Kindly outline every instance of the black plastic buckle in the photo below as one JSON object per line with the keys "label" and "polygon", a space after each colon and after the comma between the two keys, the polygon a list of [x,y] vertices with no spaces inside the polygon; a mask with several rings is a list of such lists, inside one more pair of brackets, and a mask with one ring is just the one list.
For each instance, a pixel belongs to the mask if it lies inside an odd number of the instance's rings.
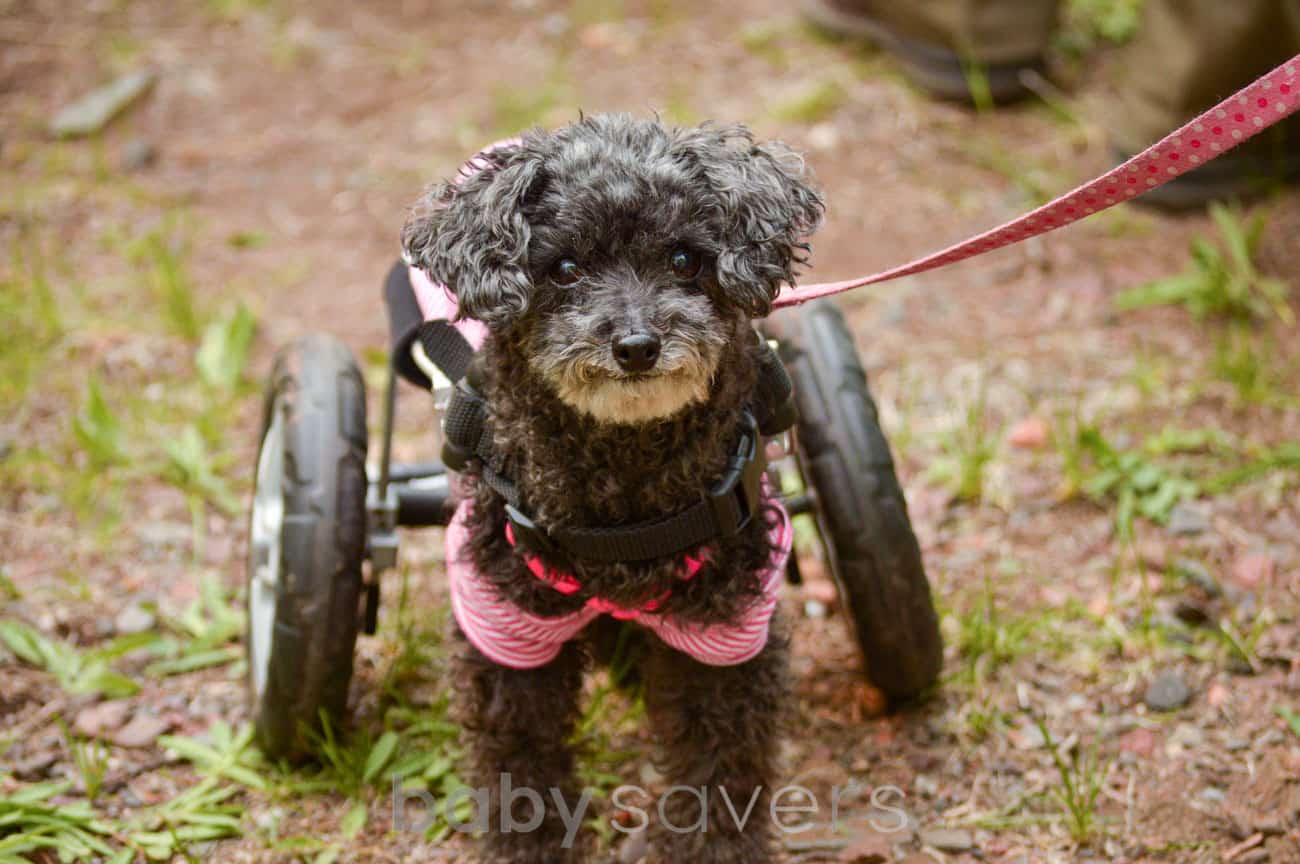
{"label": "black plastic buckle", "polygon": [[758,506],[762,476],[765,468],[756,421],[747,410],[742,417],[742,430],[740,440],[721,481],[708,493],[708,499],[714,514],[719,531],[724,536],[733,535],[747,526]]}
{"label": "black plastic buckle", "polygon": [[507,519],[511,527],[515,545],[522,548],[535,555],[546,556],[554,556],[556,551],[554,545],[544,529],[539,526],[525,514],[513,505],[507,503],[504,508]]}

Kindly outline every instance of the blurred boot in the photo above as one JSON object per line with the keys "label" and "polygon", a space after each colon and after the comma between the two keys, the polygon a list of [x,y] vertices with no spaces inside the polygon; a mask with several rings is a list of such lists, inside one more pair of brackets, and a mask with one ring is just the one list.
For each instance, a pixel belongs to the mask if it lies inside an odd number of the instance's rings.
{"label": "blurred boot", "polygon": [[[1123,47],[1117,61],[1117,112],[1106,120],[1113,146],[1124,157],[1139,151],[1213,105],[1300,52],[1300,0],[1147,0],[1142,24],[1133,40]],[[1173,209],[1199,207],[1217,198],[1247,195],[1300,175],[1300,118],[1293,117],[1226,154],[1141,197],[1138,202]]]}
{"label": "blurred boot", "polygon": [[1009,102],[1029,94],[1020,77],[1023,70],[1043,71],[1045,53],[1057,21],[1059,0],[804,0],[804,14],[813,24],[838,35],[869,38],[897,57],[911,81],[942,99],[973,102],[971,75],[983,73],[993,102]]}

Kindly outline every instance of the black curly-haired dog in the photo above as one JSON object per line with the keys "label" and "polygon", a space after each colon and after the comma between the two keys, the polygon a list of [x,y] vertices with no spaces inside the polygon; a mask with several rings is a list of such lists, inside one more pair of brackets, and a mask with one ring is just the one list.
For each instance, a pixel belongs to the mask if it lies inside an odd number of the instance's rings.
{"label": "black curly-haired dog", "polygon": [[[462,315],[486,322],[490,334],[480,356],[493,441],[512,467],[512,478],[539,526],[622,525],[675,514],[718,481],[736,444],[736,431],[755,384],[757,357],[750,321],[766,315],[782,283],[791,280],[823,211],[820,197],[807,183],[801,160],[781,144],[758,144],[743,127],[668,128],[656,121],[593,115],[554,132],[534,132],[483,156],[479,172],[431,190],[402,230],[406,258],[455,292]],[[739,831],[719,794],[710,794],[705,815],[696,797],[680,795],[670,798],[665,814],[674,825],[691,825],[707,814],[709,830],[678,833],[651,825],[651,859],[666,862],[753,864],[773,860],[773,836],[766,814],[775,773],[786,686],[786,642],[776,626],[760,654],[736,666],[709,666],[652,638],[639,670],[661,771],[672,784],[726,791],[741,811],[760,787],[753,818]],[[567,595],[536,578],[506,538],[502,496],[484,482],[474,484],[467,553],[502,600],[542,617],[572,613],[594,596],[634,609],[659,598],[658,613],[684,623],[708,625],[737,620],[761,593],[757,575],[770,560],[773,548],[764,518],[700,550],[704,565],[689,582],[679,578],[681,554],[632,563],[552,561],[577,577],[582,590]],[[580,686],[592,652],[585,640],[574,640],[541,669],[514,669],[491,662],[458,630],[457,689],[473,762],[472,784],[498,792],[498,776],[507,771],[515,788],[559,789],[570,803],[580,800],[571,740],[579,713]],[[582,843],[564,849],[565,826],[553,807],[535,832],[498,833],[499,795],[493,795],[484,852],[488,861],[547,864],[584,859]]]}

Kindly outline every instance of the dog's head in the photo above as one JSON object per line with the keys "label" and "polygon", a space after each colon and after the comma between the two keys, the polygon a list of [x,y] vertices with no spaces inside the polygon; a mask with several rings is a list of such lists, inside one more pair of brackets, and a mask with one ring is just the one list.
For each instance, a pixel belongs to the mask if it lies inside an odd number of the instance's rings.
{"label": "dog's head", "polygon": [[822,201],[805,179],[801,160],[781,144],[757,144],[744,127],[667,128],[658,123],[621,116],[590,116],[552,133],[534,132],[482,156],[480,171],[434,189],[418,206],[402,232],[406,258],[455,291],[464,316],[484,321],[493,332],[520,338],[531,366],[565,403],[605,423],[639,423],[670,416],[692,402],[706,399],[725,345],[744,334],[748,320],[767,315],[782,283],[792,281],[809,248],[806,240],[821,219]]}

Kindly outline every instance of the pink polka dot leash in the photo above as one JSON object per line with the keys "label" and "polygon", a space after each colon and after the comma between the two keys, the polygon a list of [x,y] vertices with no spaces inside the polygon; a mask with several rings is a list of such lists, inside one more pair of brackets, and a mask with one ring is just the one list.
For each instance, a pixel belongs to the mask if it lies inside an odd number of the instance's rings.
{"label": "pink polka dot leash", "polygon": [[790,306],[857,288],[931,270],[989,252],[1056,229],[1136,197],[1210,161],[1296,112],[1300,107],[1300,54],[1291,59],[1119,166],[1036,209],[992,229],[908,263],[870,275],[842,281],[784,287],[773,306]]}

